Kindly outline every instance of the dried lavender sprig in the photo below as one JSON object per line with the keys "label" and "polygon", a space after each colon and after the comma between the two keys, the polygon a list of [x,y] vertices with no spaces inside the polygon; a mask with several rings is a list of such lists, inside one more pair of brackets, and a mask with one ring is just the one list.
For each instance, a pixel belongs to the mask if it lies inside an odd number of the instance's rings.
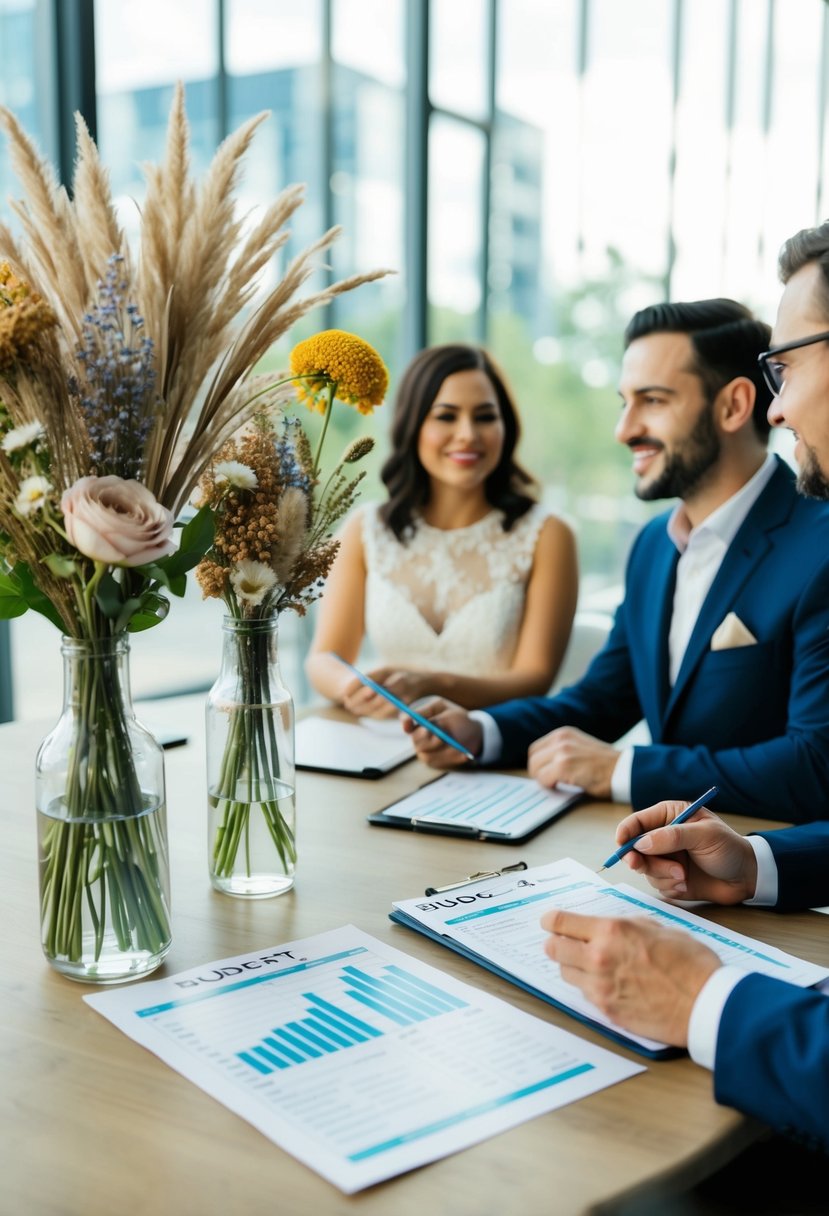
{"label": "dried lavender sprig", "polygon": [[98,284],[98,299],[83,319],[82,332],[83,339],[77,350],[77,357],[84,370],[84,383],[72,383],[69,390],[76,393],[87,424],[93,466],[98,475],[113,474],[126,478],[140,478],[143,456],[156,411],[155,383],[156,379],[154,342],[140,332],[144,323],[134,302],[127,299],[128,283],[122,273],[123,256],[114,253],[108,260],[106,275]]}
{"label": "dried lavender sprig", "polygon": [[280,476],[285,487],[296,487],[309,494],[312,484],[311,474],[303,465],[299,457],[297,445],[297,433],[301,426],[300,420],[295,418],[284,418],[282,436],[277,440],[275,445],[280,464]]}

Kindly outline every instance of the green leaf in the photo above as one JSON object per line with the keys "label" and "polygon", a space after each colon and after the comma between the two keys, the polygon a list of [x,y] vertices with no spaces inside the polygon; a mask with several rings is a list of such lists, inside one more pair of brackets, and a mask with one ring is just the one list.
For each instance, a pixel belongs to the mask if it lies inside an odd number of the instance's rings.
{"label": "green leaf", "polygon": [[178,553],[170,556],[178,556],[184,553],[191,556],[195,555],[197,559],[190,564],[195,565],[212,546],[215,534],[215,515],[209,506],[201,507],[189,522],[183,527]]}
{"label": "green leaf", "polygon": [[167,587],[170,587],[170,576],[166,568],[158,562],[145,565],[138,568],[141,574]]}
{"label": "green leaf", "polygon": [[202,554],[207,553],[216,533],[216,521],[212,510],[208,507],[199,507],[197,512],[185,525],[181,532],[181,545],[178,547],[193,551],[199,550]]}
{"label": "green leaf", "polygon": [[60,578],[70,578],[76,573],[78,568],[76,562],[72,559],[64,555],[53,552],[45,557],[43,560],[53,574]]}
{"label": "green leaf", "polygon": [[106,618],[112,620],[117,620],[122,612],[124,603],[122,586],[113,576],[111,572],[107,571],[103,575],[98,583],[95,594],[96,601],[100,609]]}
{"label": "green leaf", "polygon": [[179,547],[177,551],[148,565],[135,568],[139,572],[163,584],[177,595],[183,594],[183,590],[175,590],[173,584],[198,564],[212,545],[215,533],[215,517],[210,507],[202,507],[182,529]]}
{"label": "green leaf", "polygon": [[127,599],[121,604],[120,611],[115,620],[115,630],[119,631],[129,627],[133,617],[142,607],[143,596],[141,597],[131,597]]}
{"label": "green leaf", "polygon": [[0,619],[11,619],[22,615],[27,611],[29,606],[23,597],[18,583],[9,575],[0,573]]}
{"label": "green leaf", "polygon": [[140,632],[153,627],[165,619],[169,611],[169,601],[163,596],[155,592],[150,591],[144,593],[138,601],[128,601],[137,604],[137,609],[133,611],[128,621],[124,622],[129,632]]}
{"label": "green leaf", "polygon": [[158,625],[164,618],[151,613],[138,612],[131,618],[127,628],[128,633],[136,633],[145,631]]}
{"label": "green leaf", "polygon": [[28,607],[44,616],[54,624],[61,632],[66,633],[66,627],[60,615],[52,603],[40,590],[34,582],[29,568],[26,563],[20,562],[12,569],[12,577],[19,585],[21,594]]}

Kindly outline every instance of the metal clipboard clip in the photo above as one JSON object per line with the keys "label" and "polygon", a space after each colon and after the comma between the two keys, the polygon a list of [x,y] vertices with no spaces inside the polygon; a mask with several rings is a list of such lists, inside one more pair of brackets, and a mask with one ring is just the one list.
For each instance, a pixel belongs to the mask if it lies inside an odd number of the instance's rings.
{"label": "metal clipboard clip", "polygon": [[463,887],[476,882],[516,872],[525,871],[528,867],[526,862],[521,861],[504,867],[498,870],[479,872],[475,873],[453,883],[438,887],[429,887],[425,889],[425,896],[432,896]]}

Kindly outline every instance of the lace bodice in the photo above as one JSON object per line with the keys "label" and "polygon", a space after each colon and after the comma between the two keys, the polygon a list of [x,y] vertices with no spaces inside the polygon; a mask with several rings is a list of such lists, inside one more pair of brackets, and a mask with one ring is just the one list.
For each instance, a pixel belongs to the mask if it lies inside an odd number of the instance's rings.
{"label": "lace bodice", "polygon": [[540,529],[548,513],[536,505],[504,533],[501,512],[493,510],[475,524],[446,532],[419,521],[412,536],[402,545],[380,520],[376,503],[361,508],[363,545],[367,570],[366,601],[366,634],[380,664],[424,670],[442,670],[465,675],[483,675],[507,671],[514,655],[523,616],[525,594]]}

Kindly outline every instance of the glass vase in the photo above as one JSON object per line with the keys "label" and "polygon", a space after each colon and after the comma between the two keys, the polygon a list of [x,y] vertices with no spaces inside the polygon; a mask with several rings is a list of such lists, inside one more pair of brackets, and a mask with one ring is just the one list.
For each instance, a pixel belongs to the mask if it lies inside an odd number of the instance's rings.
{"label": "glass vase", "polygon": [[42,947],[50,965],[71,979],[93,983],[121,982],[148,974],[160,964],[170,947],[169,879],[163,751],[153,737],[136,720],[130,693],[127,636],[123,634],[94,640],[63,638],[64,700],[60,720],[41,745],[36,760],[36,783]]}
{"label": "glass vase", "polygon": [[256,620],[224,619],[222,666],[209,695],[206,710],[206,738],[208,801],[208,861],[211,884],[222,893],[245,898],[266,898],[281,894],[293,887],[296,857],[295,819],[294,712],[292,698],[282,682],[278,661],[277,617]]}

